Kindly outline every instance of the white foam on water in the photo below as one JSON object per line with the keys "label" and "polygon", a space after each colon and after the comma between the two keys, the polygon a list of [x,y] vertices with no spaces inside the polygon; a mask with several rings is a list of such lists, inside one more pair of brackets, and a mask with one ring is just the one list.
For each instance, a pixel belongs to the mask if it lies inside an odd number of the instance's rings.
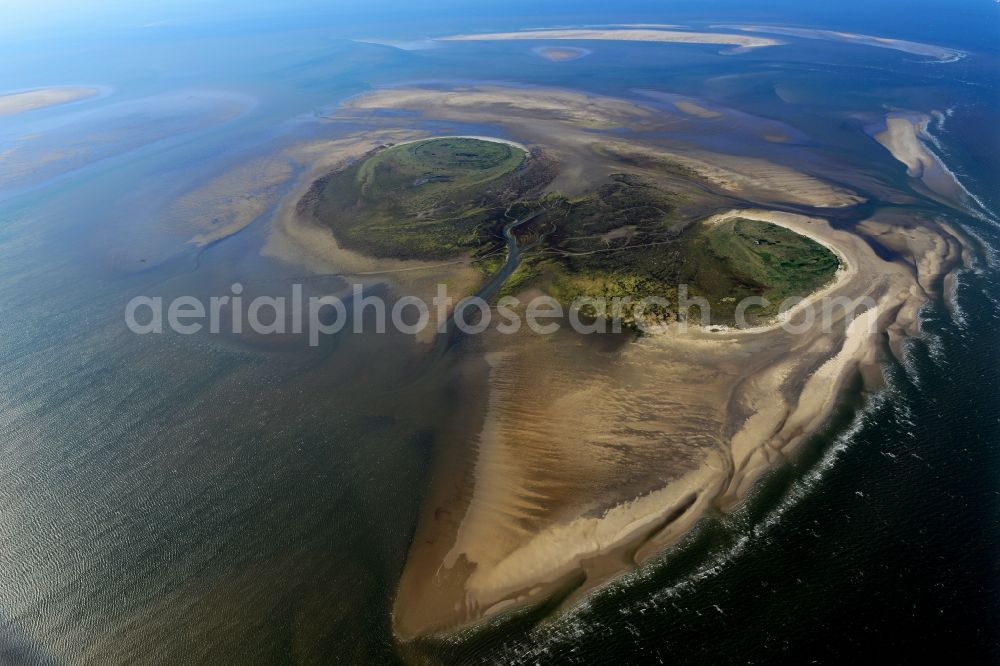
{"label": "white foam on water", "polygon": [[[940,138],[930,131],[929,125],[918,135],[926,149],[931,152],[944,170],[960,188],[962,192],[974,205],[966,205],[966,210],[970,215],[995,228],[1000,228],[1000,216],[988,206],[984,200],[969,190],[963,181],[968,175],[954,171],[946,165],[944,158],[952,156],[950,152]],[[930,114],[934,120],[934,129],[938,132],[944,132],[946,121],[954,115],[956,107],[949,107],[943,112],[935,111]],[[997,249],[977,236],[977,238],[988,250],[988,263],[993,268],[998,268]]]}
{"label": "white foam on water", "polygon": [[[974,203],[975,207],[966,207],[968,213],[996,227],[1000,227],[1000,222],[997,215],[991,210],[981,198],[971,192],[962,181],[958,174],[947,166],[942,156],[947,157],[951,155],[939,138],[929,131],[929,126],[918,135],[927,150],[932,153],[941,167],[959,187],[963,194]],[[943,124],[937,126],[940,131]]]}
{"label": "white foam on water", "polygon": [[960,296],[960,292],[965,286],[966,276],[972,272],[970,268],[963,268],[955,272],[947,297],[953,321],[961,330],[968,330],[968,321],[967,314],[961,303]]}
{"label": "white foam on water", "polygon": [[917,340],[916,338],[908,338],[902,342],[902,356],[899,360],[907,376],[914,385],[919,389],[923,389],[917,364],[915,359]]}
{"label": "white foam on water", "polygon": [[[619,608],[619,614],[625,618],[640,616],[671,604],[673,600],[693,590],[703,581],[713,578],[727,568],[758,542],[767,541],[771,532],[790,510],[811,494],[855,440],[864,427],[870,424],[875,413],[891,402],[897,415],[903,423],[913,423],[913,413],[903,400],[899,399],[899,390],[888,375],[885,385],[854,418],[846,430],[839,435],[809,472],[795,482],[776,507],[754,525],[744,525],[744,531],[736,537],[733,543],[674,584],[657,591],[650,596]],[[507,655],[500,658],[499,663],[524,663],[527,659],[549,653],[556,646],[576,643],[584,638],[592,638],[597,632],[613,632],[618,624],[601,624],[586,616],[593,607],[591,599],[586,599],[574,608],[530,631],[531,643],[512,645],[506,648]],[[620,577],[603,589],[607,591],[627,589],[639,583],[652,579],[657,574],[655,565],[641,567]],[[748,518],[735,515],[725,518],[729,522],[747,522]]]}
{"label": "white foam on water", "polygon": [[[982,259],[985,261],[987,268],[996,268],[1000,267],[1000,250],[993,244],[976,231],[967,227],[963,226],[963,232],[975,239],[982,249],[983,253]],[[981,276],[986,274],[982,261],[979,255],[973,254],[970,261],[970,267],[976,274]]]}
{"label": "white foam on water", "polygon": [[[623,618],[640,616],[668,605],[681,596],[694,590],[701,582],[717,576],[756,544],[768,540],[770,534],[789,511],[812,493],[872,419],[886,404],[892,404],[894,417],[911,429],[914,424],[913,413],[901,394],[891,372],[885,372],[885,385],[854,418],[848,428],[838,436],[816,464],[802,477],[795,481],[776,507],[754,525],[742,525],[743,530],[728,547],[714,554],[700,566],[676,582],[643,599],[621,607],[618,611]],[[616,625],[602,624],[587,616],[593,607],[592,595],[572,609],[530,631],[530,642],[507,646],[498,660],[503,663],[522,663],[551,652],[556,646],[571,645],[600,633],[616,631]],[[943,338],[922,328],[921,336],[904,340],[901,364],[908,380],[919,390],[923,384],[916,359],[917,345],[923,345],[932,361],[941,368],[948,365]],[[975,205],[968,207],[969,214],[993,227],[1000,228],[1000,218],[982,200],[967,189],[956,174],[945,166],[939,155],[950,155],[941,140],[929,132],[923,132],[929,151],[932,145],[943,167]],[[969,267],[957,273],[949,296],[952,306],[952,319],[961,330],[968,330],[968,317],[959,300],[961,290],[968,287],[967,278],[969,273],[980,275],[984,273],[978,257],[973,256]],[[625,574],[603,588],[605,592],[625,589],[653,579],[657,574],[656,565],[640,567]],[[963,231],[978,241],[983,249],[984,259],[990,268],[1000,267],[1000,254],[993,243],[963,226]],[[943,131],[947,120],[956,112],[954,106],[933,114],[935,131]],[[932,312],[933,305],[929,303],[920,309],[918,316],[922,323]],[[724,518],[728,523],[749,522],[746,517],[734,515]],[[1000,309],[1000,302],[984,290],[984,295]],[[891,452],[882,453],[894,461],[899,457]]]}

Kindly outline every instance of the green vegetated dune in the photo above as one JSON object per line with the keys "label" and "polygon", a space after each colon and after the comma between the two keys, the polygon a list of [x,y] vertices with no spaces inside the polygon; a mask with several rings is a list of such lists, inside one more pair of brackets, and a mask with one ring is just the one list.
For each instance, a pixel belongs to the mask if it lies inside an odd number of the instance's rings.
{"label": "green vegetated dune", "polygon": [[330,226],[342,245],[379,257],[422,259],[444,258],[480,248],[493,242],[504,221],[506,208],[548,183],[552,177],[544,160],[531,158],[522,150],[509,144],[468,138],[443,138],[404,144],[381,150],[321,180],[314,194],[316,216]]}
{"label": "green vegetated dune", "polygon": [[[382,258],[435,259],[466,255],[477,257],[484,276],[493,275],[504,262],[502,226],[534,210],[541,213],[515,230],[523,258],[520,266],[507,280],[499,295],[511,294],[536,285],[567,304],[580,297],[660,297],[677,304],[677,285],[688,284],[688,294],[708,299],[714,323],[730,323],[739,299],[761,295],[773,304],[748,311],[763,318],[775,314],[782,299],[809,294],[833,278],[840,262],[830,250],[810,239],[774,224],[746,219],[732,219],[711,225],[685,223],[677,212],[677,194],[646,178],[626,173],[611,174],[606,183],[574,199],[542,191],[555,176],[555,164],[541,152],[531,156],[513,145],[471,138],[442,138],[409,143],[376,151],[356,163],[317,182],[310,197],[316,217],[329,226],[343,245]],[[671,306],[646,311],[657,318],[668,319],[676,310]],[[628,322],[632,310],[626,306],[624,317]]]}
{"label": "green vegetated dune", "polygon": [[[746,313],[759,318],[775,315],[782,301],[789,297],[807,295],[832,280],[840,261],[830,250],[810,239],[780,226],[761,221],[736,218],[712,225],[694,224],[679,232],[671,225],[669,213],[658,220],[643,216],[644,209],[634,207],[628,216],[628,222],[597,233],[590,233],[606,228],[596,222],[589,226],[585,214],[582,227],[576,227],[577,217],[571,213],[566,220],[567,232],[561,243],[562,251],[549,261],[550,291],[564,302],[587,296],[644,298],[657,295],[677,304],[679,285],[687,285],[689,297],[701,296],[710,303],[713,323],[732,323],[739,300],[758,295],[771,302],[766,306],[751,306]],[[665,315],[675,310],[667,307],[667,312],[654,309],[653,314]]]}
{"label": "green vegetated dune", "polygon": [[[830,281],[839,267],[838,257],[825,246],[783,227],[762,221],[736,218],[699,230],[686,244],[692,270],[687,277],[713,302],[724,304],[747,296],[760,295],[772,303],[759,311],[763,314],[775,314],[780,303],[789,297],[807,295]],[[727,314],[730,308],[722,306],[720,314]]]}

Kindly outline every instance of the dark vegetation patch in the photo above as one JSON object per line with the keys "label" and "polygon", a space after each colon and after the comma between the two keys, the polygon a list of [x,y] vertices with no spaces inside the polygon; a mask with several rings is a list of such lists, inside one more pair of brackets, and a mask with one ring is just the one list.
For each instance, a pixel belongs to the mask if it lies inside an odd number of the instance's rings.
{"label": "dark vegetation patch", "polygon": [[[765,297],[772,305],[748,310],[758,317],[773,316],[785,298],[810,294],[832,278],[839,265],[837,257],[824,246],[780,226],[754,220],[734,219],[713,225],[691,224],[678,213],[679,195],[663,185],[631,173],[615,173],[595,191],[572,199],[556,194],[541,194],[556,175],[556,164],[541,151],[530,155],[510,145],[476,139],[430,139],[377,150],[355,163],[318,181],[299,205],[332,229],[341,245],[373,256],[406,259],[441,259],[463,254],[477,255],[485,278],[496,273],[504,263],[503,226],[542,211],[513,230],[524,260],[499,291],[502,296],[538,285],[567,305],[578,297],[664,298],[672,304],[667,307],[653,306],[646,313],[664,321],[676,316],[679,285],[687,285],[688,295],[704,297],[710,303],[713,323],[731,323],[739,300],[751,296]],[[634,312],[627,306],[622,314],[628,322]]]}
{"label": "dark vegetation patch", "polygon": [[505,221],[507,207],[520,200],[531,197],[552,179],[554,172],[552,162],[540,154],[530,157],[523,151],[510,145],[476,139],[454,138],[428,140],[377,150],[357,162],[322,179],[314,186],[305,204],[319,221],[330,227],[342,245],[372,256],[408,259],[442,259],[471,251],[482,252],[499,245],[498,235]]}

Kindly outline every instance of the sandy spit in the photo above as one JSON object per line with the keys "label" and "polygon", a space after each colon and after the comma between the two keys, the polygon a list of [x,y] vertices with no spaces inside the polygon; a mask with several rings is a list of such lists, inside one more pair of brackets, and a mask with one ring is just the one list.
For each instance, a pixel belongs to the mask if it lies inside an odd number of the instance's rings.
{"label": "sandy spit", "polygon": [[511,40],[579,40],[663,42],[731,45],[745,49],[756,48],[781,44],[779,40],[763,37],[717,33],[695,32],[649,29],[563,29],[561,30],[539,30],[478,34],[457,35],[439,38],[442,41],[488,41]]}
{"label": "sandy spit", "polygon": [[924,43],[855,33],[815,29],[759,25],[714,25],[713,28],[738,30],[757,33],[784,35],[801,38],[844,42],[880,48],[885,48],[933,58],[942,63],[954,62],[966,56],[965,52]]}
{"label": "sandy spit", "polygon": [[954,175],[944,164],[925,144],[930,116],[920,113],[895,112],[887,115],[884,130],[873,135],[875,139],[893,155],[896,159],[907,167],[907,176],[920,181],[933,192],[943,197],[949,202],[960,207],[967,205],[969,196]]}

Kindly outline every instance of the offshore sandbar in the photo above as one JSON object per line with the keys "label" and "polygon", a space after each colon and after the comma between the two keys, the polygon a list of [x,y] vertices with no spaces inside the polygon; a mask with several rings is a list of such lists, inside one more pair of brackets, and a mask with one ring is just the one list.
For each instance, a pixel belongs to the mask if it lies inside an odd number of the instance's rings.
{"label": "offshore sandbar", "polygon": [[930,116],[926,114],[913,112],[893,112],[886,116],[884,130],[873,133],[872,137],[891,153],[894,158],[906,166],[908,176],[921,182],[934,193],[942,196],[952,203],[959,206],[967,205],[971,197],[952,172],[947,168],[939,157],[926,146],[925,140],[929,139],[928,128]]}
{"label": "offshore sandbar", "polygon": [[0,94],[0,115],[11,115],[42,108],[63,104],[96,96],[101,92],[100,88],[85,86],[61,86],[4,94]]}
{"label": "offshore sandbar", "polygon": [[781,35],[810,39],[842,42],[895,50],[907,53],[929,57],[943,63],[956,61],[968,55],[963,51],[919,42],[854,33],[817,29],[761,25],[714,25],[715,28]]}
{"label": "offshore sandbar", "polygon": [[514,40],[553,40],[622,41],[729,45],[743,49],[747,49],[778,45],[782,42],[772,38],[733,34],[666,30],[643,28],[631,29],[551,29],[475,34],[456,35],[438,38],[442,41],[491,41]]}

